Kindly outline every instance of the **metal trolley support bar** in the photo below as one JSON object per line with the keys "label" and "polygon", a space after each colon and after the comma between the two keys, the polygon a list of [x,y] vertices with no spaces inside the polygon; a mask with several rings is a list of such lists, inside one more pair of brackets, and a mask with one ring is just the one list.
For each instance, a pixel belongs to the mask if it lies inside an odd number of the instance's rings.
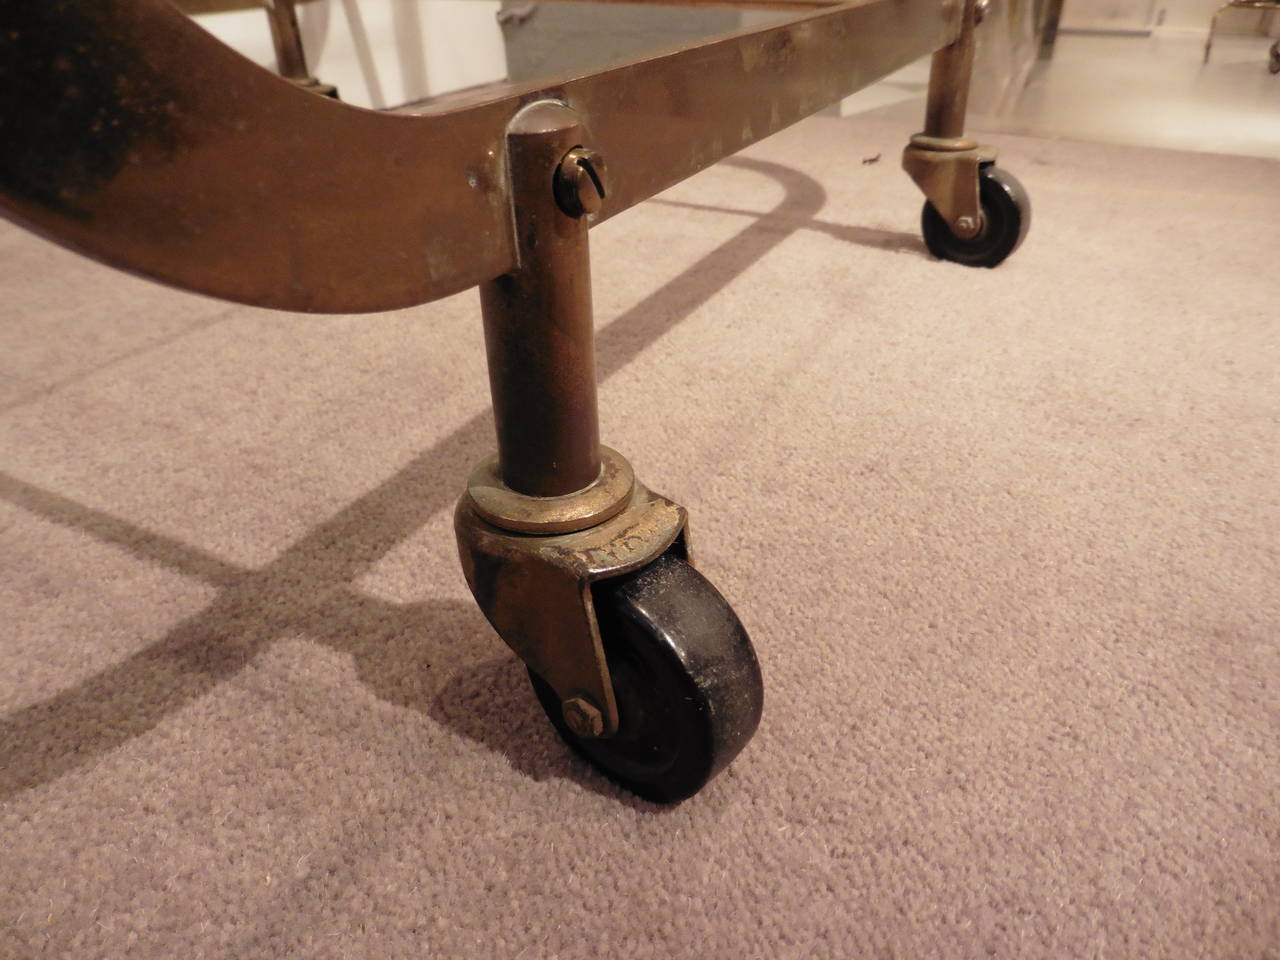
{"label": "metal trolley support bar", "polygon": [[[0,0],[0,106],[7,146],[0,159],[0,212],[82,253],[180,287],[248,304],[323,313],[376,311],[414,305],[462,291],[513,270],[517,260],[503,155],[510,120],[528,103],[551,98],[573,108],[609,163],[615,184],[595,223],[612,216],[956,38],[961,9],[941,0],[859,0],[602,70],[537,84],[500,86],[473,102],[425,103],[379,113],[318,97],[247,62],[163,0]],[[130,77],[129,98],[116,93],[120,77]]]}

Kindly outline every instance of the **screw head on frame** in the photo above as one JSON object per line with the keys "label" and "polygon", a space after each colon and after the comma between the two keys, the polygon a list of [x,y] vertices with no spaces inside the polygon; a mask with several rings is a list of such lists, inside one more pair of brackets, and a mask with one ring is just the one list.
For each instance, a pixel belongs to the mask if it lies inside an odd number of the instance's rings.
{"label": "screw head on frame", "polygon": [[554,182],[555,197],[560,208],[567,215],[575,218],[599,212],[607,195],[606,170],[603,158],[593,150],[576,146],[563,158],[556,171]]}

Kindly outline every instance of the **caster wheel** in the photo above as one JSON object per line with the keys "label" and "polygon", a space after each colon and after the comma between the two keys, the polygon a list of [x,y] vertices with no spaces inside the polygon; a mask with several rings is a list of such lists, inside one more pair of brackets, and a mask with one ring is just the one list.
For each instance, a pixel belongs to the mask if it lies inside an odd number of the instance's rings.
{"label": "caster wheel", "polygon": [[1269,51],[1269,56],[1268,69],[1271,74],[1276,74],[1280,73],[1280,41],[1272,45]]}
{"label": "caster wheel", "polygon": [[974,267],[995,267],[1005,260],[1022,242],[1030,226],[1031,214],[1030,200],[1024,187],[1013,175],[993,165],[981,167],[979,178],[979,197],[984,222],[982,231],[974,238],[964,239],[954,236],[947,222],[927,200],[922,211],[922,231],[928,249],[935,257]]}
{"label": "caster wheel", "polygon": [[753,735],[762,713],[763,687],[759,664],[744,628],[723,596],[684,560],[666,554],[640,571],[599,584],[595,589],[596,611],[619,710],[619,730],[612,738],[579,738],[563,720],[561,701],[552,688],[531,672],[530,677],[538,700],[562,738],[583,757],[622,786],[649,800],[670,803],[692,796],[735,757]]}

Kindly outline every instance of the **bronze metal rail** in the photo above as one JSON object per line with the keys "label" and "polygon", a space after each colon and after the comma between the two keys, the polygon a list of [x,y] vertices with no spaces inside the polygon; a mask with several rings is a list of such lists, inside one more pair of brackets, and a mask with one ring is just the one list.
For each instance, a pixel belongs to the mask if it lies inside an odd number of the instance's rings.
{"label": "bronze metal rail", "polygon": [[0,211],[64,245],[109,263],[183,288],[249,304],[312,312],[364,312],[408,306],[459,292],[517,267],[505,130],[521,106],[543,99],[557,100],[576,112],[593,147],[609,158],[612,187],[593,223],[610,217],[957,37],[962,6],[948,0],[862,0],[593,73],[544,84],[487,89],[482,101],[445,108],[425,104],[379,113],[316,97],[242,58],[162,0],[0,0]]}

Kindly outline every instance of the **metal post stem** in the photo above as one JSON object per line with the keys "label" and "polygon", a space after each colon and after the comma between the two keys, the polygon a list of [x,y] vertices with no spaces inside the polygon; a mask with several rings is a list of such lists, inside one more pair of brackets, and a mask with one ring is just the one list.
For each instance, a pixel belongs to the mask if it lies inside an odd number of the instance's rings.
{"label": "metal post stem", "polygon": [[511,123],[506,137],[519,260],[519,268],[480,286],[501,479],[510,489],[529,496],[558,496],[578,491],[596,481],[601,474],[593,329],[586,219],[568,216],[558,207],[553,188],[555,173],[566,153],[583,142],[578,116],[562,104],[546,101],[526,107]]}
{"label": "metal post stem", "polygon": [[263,0],[267,10],[277,59],[278,71],[282,77],[303,83],[311,78],[307,67],[293,0]]}
{"label": "metal post stem", "polygon": [[928,137],[942,139],[957,139],[964,136],[966,112],[975,51],[975,31],[980,14],[978,0],[965,0],[960,33],[956,41],[934,53],[931,64],[924,133]]}

